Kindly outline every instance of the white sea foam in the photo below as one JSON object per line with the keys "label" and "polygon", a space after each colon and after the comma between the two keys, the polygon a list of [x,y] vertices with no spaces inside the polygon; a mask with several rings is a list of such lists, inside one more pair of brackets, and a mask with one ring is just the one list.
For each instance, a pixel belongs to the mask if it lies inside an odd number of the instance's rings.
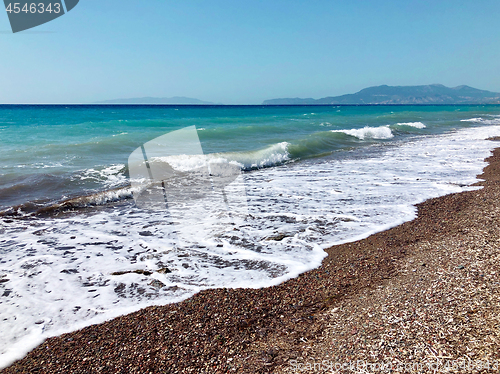
{"label": "white sea foam", "polygon": [[132,198],[134,189],[129,187],[125,187],[118,189],[105,191],[89,195],[76,198],[70,199],[58,204],[55,204],[55,206],[62,206],[66,205],[72,207],[86,207],[98,205],[102,205],[106,204],[110,202],[118,201],[129,198]]}
{"label": "white sea foam", "polygon": [[151,157],[149,160],[150,164],[159,163],[167,163],[173,168],[178,171],[189,171],[197,168],[204,167],[208,165],[208,157],[202,154],[196,155],[184,155],[167,156],[159,157]]}
{"label": "white sea foam", "polygon": [[468,119],[464,119],[460,121],[462,122],[467,122],[478,123],[484,125],[500,125],[500,118],[497,118],[497,116],[491,115],[488,116],[491,117],[496,118],[494,119],[485,119],[481,117],[479,117]]}
{"label": "white sea foam", "polygon": [[409,122],[405,123],[398,123],[395,125],[400,126],[407,126],[416,128],[421,129],[427,128],[426,127],[426,125],[424,123],[420,122]]}
{"label": "white sea foam", "polygon": [[290,155],[288,151],[289,143],[284,142],[273,144],[263,149],[245,152],[233,152],[217,153],[205,155],[183,155],[160,157],[152,157],[151,162],[165,162],[170,164],[175,170],[182,171],[187,171],[207,166],[210,163],[223,163],[228,162],[241,167],[242,169],[247,170],[275,166],[290,160]]}
{"label": "white sea foam", "polygon": [[356,137],[362,140],[369,139],[389,139],[393,137],[391,129],[387,126],[374,127],[370,127],[366,126],[366,127],[360,129],[340,130],[330,130],[333,132],[339,132],[344,133],[348,135]]}
{"label": "white sea foam", "polygon": [[[55,162],[45,163],[39,162],[37,163],[24,164],[20,164],[13,166],[16,168],[24,168],[43,169],[54,168],[58,168],[64,166],[59,162]],[[9,167],[13,167],[11,166],[4,165],[6,166],[2,166],[6,168]]]}
{"label": "white sea foam", "polygon": [[459,121],[464,122],[472,122],[479,123],[483,121],[484,121],[484,119],[479,117],[475,117],[477,118],[463,119]]}
{"label": "white sea foam", "polygon": [[[361,238],[411,219],[415,216],[414,204],[429,198],[470,189],[464,185],[474,183],[495,143],[483,139],[500,134],[500,125],[460,130],[455,133],[423,138],[389,147],[375,147],[362,158],[311,160],[245,173],[245,181],[250,215],[236,226],[219,220],[197,237],[185,238],[182,244],[166,211],[146,212],[134,207],[132,203],[100,208],[96,211],[61,215],[57,217],[8,222],[0,219],[0,278],[9,280],[0,284],[0,305],[2,340],[0,344],[0,367],[5,367],[48,337],[96,323],[151,305],[165,304],[187,298],[202,289],[214,287],[263,287],[276,284],[320,265],[326,253],[321,249],[334,244]],[[265,159],[286,149],[286,143],[273,150],[268,150]]]}
{"label": "white sea foam", "polygon": [[273,144],[263,149],[255,151],[231,153],[216,154],[215,156],[222,157],[229,160],[233,160],[242,166],[242,168],[248,170],[248,169],[268,167],[278,165],[290,160],[290,155],[288,151],[289,143],[287,142],[280,142],[282,143]]}
{"label": "white sea foam", "polygon": [[97,182],[102,185],[106,188],[114,188],[126,184],[127,180],[126,176],[124,172],[125,168],[125,164],[115,164],[101,169],[91,168],[85,170],[73,177],[82,180],[91,180]]}

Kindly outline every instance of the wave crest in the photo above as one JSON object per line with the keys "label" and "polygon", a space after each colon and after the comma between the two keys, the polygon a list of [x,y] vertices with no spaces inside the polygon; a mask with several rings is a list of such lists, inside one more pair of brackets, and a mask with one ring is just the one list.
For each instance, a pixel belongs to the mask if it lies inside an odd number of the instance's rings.
{"label": "wave crest", "polygon": [[396,126],[407,126],[419,129],[423,129],[427,127],[426,126],[424,123],[420,122],[406,122],[402,123],[397,123]]}
{"label": "wave crest", "polygon": [[475,118],[465,119],[461,120],[461,122],[467,122],[478,123],[484,125],[499,125],[500,123],[500,118],[492,119],[486,119],[479,117]]}
{"label": "wave crest", "polygon": [[388,126],[372,127],[367,126],[361,129],[339,130],[331,130],[332,132],[343,133],[357,138],[361,140],[370,139],[389,139],[394,137],[391,130]]}
{"label": "wave crest", "polygon": [[215,159],[219,158],[231,162],[235,162],[244,170],[248,170],[260,168],[276,166],[284,163],[290,160],[290,154],[288,148],[290,144],[287,142],[280,142],[282,143],[273,144],[265,148],[259,150],[243,152],[236,152],[220,153],[212,155]]}
{"label": "wave crest", "polygon": [[243,170],[249,170],[275,166],[282,164],[290,160],[290,154],[288,150],[289,145],[288,141],[274,144],[262,149],[250,151],[216,153],[204,155],[183,155],[160,157],[153,157],[151,162],[167,162],[175,169],[181,171],[187,171],[206,166],[210,163],[230,163],[238,166]]}

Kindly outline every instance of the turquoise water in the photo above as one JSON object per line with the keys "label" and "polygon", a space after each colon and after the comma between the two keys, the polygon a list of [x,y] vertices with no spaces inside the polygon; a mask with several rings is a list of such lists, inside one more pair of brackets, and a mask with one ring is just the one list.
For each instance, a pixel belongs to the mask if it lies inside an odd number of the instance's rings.
{"label": "turquoise water", "polygon": [[[500,114],[500,106],[239,106],[1,106],[0,113],[0,210],[30,202],[42,206],[59,200],[126,184],[127,169],[126,165],[129,154],[143,143],[171,131],[195,125],[205,154],[232,152],[244,170],[274,166],[282,163],[330,155],[337,151],[352,148],[360,148],[376,143],[400,141],[413,136],[435,135],[456,129],[484,124],[488,121],[488,115],[493,116]],[[362,129],[366,127],[377,129],[364,135],[360,132],[345,133],[335,131]],[[116,168],[99,176],[97,172],[112,166]],[[403,125],[406,123],[422,123],[425,128]],[[465,121],[479,117],[478,122]],[[89,175],[83,179],[77,175]]]}
{"label": "turquoise water", "polygon": [[[356,240],[415,218],[415,204],[430,198],[477,188],[472,186],[496,143],[485,139],[500,135],[500,106],[309,106],[293,107],[247,106],[179,107],[161,106],[0,106],[0,332],[0,369],[48,338],[152,305],[160,305],[183,300],[204,289],[216,287],[265,287],[277,284],[319,266],[326,255],[323,249],[337,243]],[[236,172],[225,186],[212,175],[211,184],[193,172],[205,158],[196,153],[157,160],[149,157],[149,168],[167,163],[188,175],[179,189],[163,187],[165,200],[153,210],[135,203],[134,187],[129,181],[128,160],[131,153],[146,143],[167,133],[195,126],[206,159],[229,161]],[[200,198],[194,198],[201,188],[212,187]]]}

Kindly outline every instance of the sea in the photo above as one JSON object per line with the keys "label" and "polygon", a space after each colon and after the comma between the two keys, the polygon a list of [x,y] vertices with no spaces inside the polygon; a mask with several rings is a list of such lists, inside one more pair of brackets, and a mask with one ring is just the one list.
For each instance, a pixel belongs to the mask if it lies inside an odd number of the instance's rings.
{"label": "sea", "polygon": [[[499,143],[486,139],[500,135],[500,106],[191,106],[79,105],[0,105],[0,341],[0,368],[9,365],[51,336],[55,336],[147,307],[181,301],[206,288],[269,287],[319,266],[326,255],[325,247],[356,240],[416,218],[416,204],[433,197],[481,188],[473,185],[486,164],[484,160]],[[166,156],[175,157],[174,167],[188,174],[207,160],[221,160],[238,172],[238,188],[231,190],[232,178],[218,190],[238,198],[245,209],[233,214],[208,207],[204,214],[188,214],[188,205],[173,214],[166,197],[164,206],[148,207],[138,203],[138,182],[129,168],[130,156],[154,140],[189,131],[199,143],[197,151],[175,155],[165,147]],[[183,221],[183,212],[191,218]]]}

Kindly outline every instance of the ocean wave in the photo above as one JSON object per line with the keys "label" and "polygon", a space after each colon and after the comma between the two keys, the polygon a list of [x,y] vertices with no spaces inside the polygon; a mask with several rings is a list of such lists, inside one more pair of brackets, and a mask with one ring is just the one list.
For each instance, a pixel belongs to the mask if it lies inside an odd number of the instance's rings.
{"label": "ocean wave", "polygon": [[100,183],[106,188],[111,188],[120,186],[128,182],[125,174],[126,166],[123,164],[115,164],[108,166],[101,169],[90,168],[82,171],[72,178],[78,179],[83,181],[88,180]]}
{"label": "ocean wave", "polygon": [[48,215],[70,210],[100,206],[110,203],[133,198],[133,189],[129,186],[110,190],[102,191],[90,194],[70,198],[59,202],[51,203],[45,205],[35,202],[29,202],[22,204],[0,211],[0,216],[14,216],[19,217],[43,215]]}
{"label": "ocean wave", "polygon": [[372,127],[367,126],[361,129],[339,130],[330,130],[333,132],[339,133],[343,133],[357,138],[361,140],[370,139],[389,139],[394,137],[391,130],[388,126]]}
{"label": "ocean wave", "polygon": [[[6,206],[0,211],[0,215],[17,216],[36,215],[104,205],[123,200],[132,198],[134,190],[130,185],[130,181],[127,176],[127,167],[123,164],[116,164],[101,168],[89,168],[70,175],[37,175],[32,179],[17,181],[11,186],[0,189],[4,194],[16,196],[20,194],[26,196],[35,184],[40,189],[47,190],[47,197],[51,186],[57,185],[62,188],[61,193],[72,197],[69,198],[62,196],[50,199],[46,198],[39,199],[33,196],[23,203],[13,201],[10,207]],[[183,155],[151,158],[149,163],[160,162],[167,162],[175,169],[181,171],[188,171],[215,163],[228,163],[238,166],[244,171],[276,166],[291,160],[288,150],[289,143],[281,142],[262,149],[253,151],[217,153],[205,155]],[[135,185],[145,188],[148,181],[140,181]],[[86,182],[86,188],[80,185]]]}
{"label": "ocean wave", "polygon": [[[467,122],[478,123],[484,125],[499,125],[500,123],[500,118],[493,119],[486,119],[479,117],[475,117],[477,118],[464,119],[460,121],[463,122]],[[495,116],[491,116],[489,117],[494,117],[495,118]]]}
{"label": "ocean wave", "polygon": [[253,151],[220,153],[211,156],[215,159],[221,159],[226,160],[229,162],[236,162],[244,170],[248,170],[269,167],[280,165],[291,160],[289,151],[288,150],[290,143],[286,142],[282,142],[273,144],[265,148]]}
{"label": "ocean wave", "polygon": [[[256,151],[217,153],[205,155],[183,155],[163,157],[153,157],[149,162],[167,162],[175,169],[181,171],[188,171],[214,163],[228,163],[239,166],[243,170],[249,170],[275,166],[290,160],[290,155],[287,150],[289,143],[285,142],[281,142]],[[110,203],[132,198],[135,191],[130,185],[124,186],[123,185],[126,181],[126,177],[124,173],[125,165],[120,164],[110,166],[101,170],[88,169],[79,177],[83,179],[88,178],[102,178],[105,186],[113,186],[117,184],[121,184],[123,186],[110,189],[81,196],[73,197],[41,208],[38,206],[34,213],[37,214],[54,212],[103,205]],[[33,205],[20,206],[10,209],[11,212],[26,211],[34,212]],[[145,188],[147,184],[139,183],[140,188]]]}
{"label": "ocean wave", "polygon": [[281,142],[269,146],[265,148],[251,151],[231,152],[226,152],[203,155],[182,155],[159,157],[155,157],[151,158],[150,162],[165,162],[171,165],[172,168],[179,171],[188,171],[209,165],[211,163],[230,163],[238,166],[243,170],[251,170],[280,165],[290,160],[290,154],[288,150],[289,143],[285,142]]}
{"label": "ocean wave", "polygon": [[73,198],[66,200],[59,204],[54,204],[53,207],[66,208],[81,208],[85,207],[103,205],[109,203],[132,198],[133,189],[129,186],[120,188],[98,192],[89,195]]}
{"label": "ocean wave", "polygon": [[427,127],[426,126],[424,123],[420,122],[408,122],[404,123],[398,123],[394,126],[407,126],[419,129],[423,129]]}

